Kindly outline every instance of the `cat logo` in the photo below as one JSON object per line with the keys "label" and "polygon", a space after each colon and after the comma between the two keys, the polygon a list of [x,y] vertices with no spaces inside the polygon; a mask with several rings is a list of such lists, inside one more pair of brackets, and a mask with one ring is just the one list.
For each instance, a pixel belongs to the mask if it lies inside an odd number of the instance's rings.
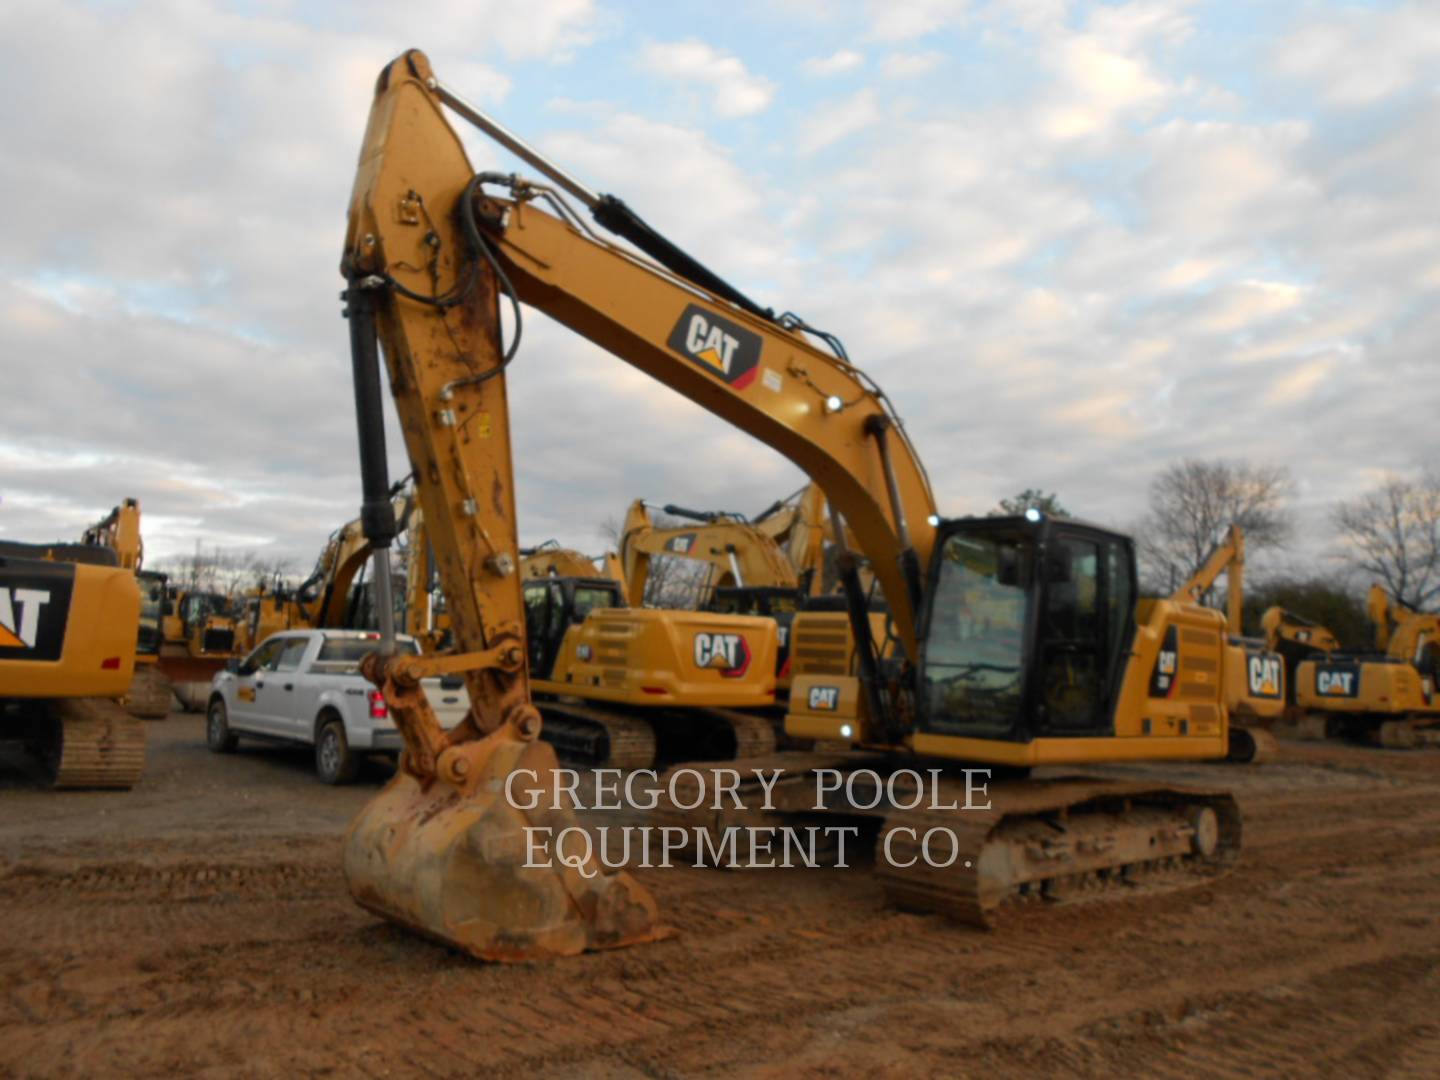
{"label": "cat logo", "polygon": [[817,685],[810,688],[808,696],[808,704],[810,709],[814,711],[838,711],[840,688],[832,686],[823,686]]}
{"label": "cat logo", "polygon": [[1259,653],[1253,653],[1248,655],[1248,674],[1249,692],[1253,697],[1277,698],[1281,696],[1281,681],[1282,675],[1281,660],[1278,656]]}
{"label": "cat logo", "polygon": [[577,659],[582,662],[587,662],[591,660],[593,656],[593,650],[591,645],[587,643],[582,643],[576,646]]}
{"label": "cat logo", "polygon": [[1168,627],[1151,674],[1149,689],[1149,697],[1168,698],[1173,694],[1177,680],[1179,661],[1178,641],[1176,629],[1173,625]]}
{"label": "cat logo", "polygon": [[697,667],[704,669],[718,669],[723,678],[738,678],[745,674],[751,662],[751,653],[743,636],[739,634],[701,632],[696,634],[694,644],[694,657]]}
{"label": "cat logo", "polygon": [[1316,681],[1317,694],[1338,697],[1355,697],[1357,692],[1356,672],[1350,671],[1321,669],[1317,672]]}
{"label": "cat logo", "polygon": [[41,609],[50,602],[50,592],[26,588],[0,588],[0,648],[34,649],[37,644]]}
{"label": "cat logo", "polygon": [[20,559],[0,569],[0,658],[28,661],[59,661],[62,655],[75,576],[75,565],[37,560],[22,566]]}
{"label": "cat logo", "polygon": [[696,534],[691,533],[672,537],[665,545],[665,550],[679,554],[687,554],[691,549],[696,539]]}
{"label": "cat logo", "polygon": [[763,339],[759,335],[714,312],[695,304],[689,304],[681,315],[667,341],[669,347],[737,389],[744,389],[754,381],[757,374]]}

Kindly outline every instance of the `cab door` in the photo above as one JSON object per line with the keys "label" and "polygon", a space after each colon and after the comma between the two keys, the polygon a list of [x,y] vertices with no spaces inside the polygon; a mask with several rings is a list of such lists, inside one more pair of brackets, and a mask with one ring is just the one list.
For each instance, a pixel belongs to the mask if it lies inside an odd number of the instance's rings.
{"label": "cab door", "polygon": [[268,665],[263,681],[257,687],[257,719],[267,733],[292,738],[300,738],[309,734],[308,725],[298,717],[297,692],[297,678],[303,660],[310,646],[309,637],[280,638],[281,648]]}
{"label": "cab door", "polygon": [[553,669],[558,647],[555,631],[556,626],[561,620],[562,597],[559,584],[550,578],[526,582],[522,588],[526,619],[527,649],[529,656],[530,675],[535,678],[548,679]]}
{"label": "cab door", "polygon": [[254,731],[263,731],[258,697],[265,684],[268,668],[278,657],[285,642],[284,638],[271,638],[250,654],[241,664],[238,672],[234,678],[232,698],[229,704],[229,723],[233,728]]}
{"label": "cab door", "polygon": [[1128,551],[1118,540],[1106,536],[1058,529],[1045,542],[1039,625],[1036,734],[1055,736],[1093,736],[1113,733],[1113,710],[1120,674],[1116,661],[1128,638],[1135,591]]}

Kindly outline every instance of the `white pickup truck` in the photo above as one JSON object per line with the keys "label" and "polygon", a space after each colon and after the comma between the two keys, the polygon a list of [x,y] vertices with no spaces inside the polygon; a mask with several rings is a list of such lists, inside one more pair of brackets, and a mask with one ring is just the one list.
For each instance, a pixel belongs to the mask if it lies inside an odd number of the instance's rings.
{"label": "white pickup truck", "polygon": [[[269,637],[246,658],[214,676],[207,708],[207,744],[213,753],[233,753],[241,736],[264,740],[314,745],[317,777],[327,784],[340,784],[354,779],[364,754],[381,753],[397,756],[403,743],[381,695],[358,671],[361,658],[378,647],[380,634],[369,631],[331,630],[286,631]],[[422,686],[441,724],[447,729],[462,721],[469,709],[468,694],[461,678],[426,679]],[[397,649],[418,653],[419,648],[413,637],[398,637]]]}

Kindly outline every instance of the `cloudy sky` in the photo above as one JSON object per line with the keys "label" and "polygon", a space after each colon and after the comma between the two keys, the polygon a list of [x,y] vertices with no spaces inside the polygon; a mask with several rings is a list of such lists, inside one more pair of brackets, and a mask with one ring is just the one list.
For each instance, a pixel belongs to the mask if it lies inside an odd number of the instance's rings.
{"label": "cloudy sky", "polygon": [[[980,0],[732,0],[728,4],[559,0],[353,3],[9,0],[0,7],[0,278],[0,352],[7,375],[0,443],[0,535],[31,540],[72,535],[127,494],[141,498],[152,558],[212,545],[257,550],[306,570],[329,530],[356,512],[359,490],[345,328],[336,295],[346,202],[375,74],[405,46],[426,48],[439,75],[597,189],[621,195],[650,221],[759,300],[834,331],[899,405],[947,513],[978,512],[1027,485],[1056,490],[1074,512],[1123,527],[1140,517],[1153,471],[1179,456],[1241,456],[1290,466],[1307,550],[1320,550],[1329,503],[1435,458],[1440,439],[1440,213],[1440,2]],[[537,315],[511,377],[522,537],[600,549],[598,525],[636,497],[756,511],[803,482],[787,462]],[[515,167],[495,149],[470,139],[477,168]]]}

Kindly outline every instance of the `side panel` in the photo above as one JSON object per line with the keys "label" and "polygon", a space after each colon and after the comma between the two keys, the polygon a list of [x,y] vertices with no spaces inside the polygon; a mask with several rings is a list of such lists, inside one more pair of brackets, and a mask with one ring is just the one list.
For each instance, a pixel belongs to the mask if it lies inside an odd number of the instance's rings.
{"label": "side panel", "polygon": [[37,698],[94,696],[117,697],[125,693],[133,676],[139,623],[140,596],[133,572],[120,568],[26,559],[0,558],[0,697]]}
{"label": "side panel", "polygon": [[765,707],[774,704],[777,633],[775,621],[769,618],[647,609],[604,609],[591,612],[581,625],[568,628],[549,680],[535,680],[536,691],[655,707],[693,706],[745,708]]}

